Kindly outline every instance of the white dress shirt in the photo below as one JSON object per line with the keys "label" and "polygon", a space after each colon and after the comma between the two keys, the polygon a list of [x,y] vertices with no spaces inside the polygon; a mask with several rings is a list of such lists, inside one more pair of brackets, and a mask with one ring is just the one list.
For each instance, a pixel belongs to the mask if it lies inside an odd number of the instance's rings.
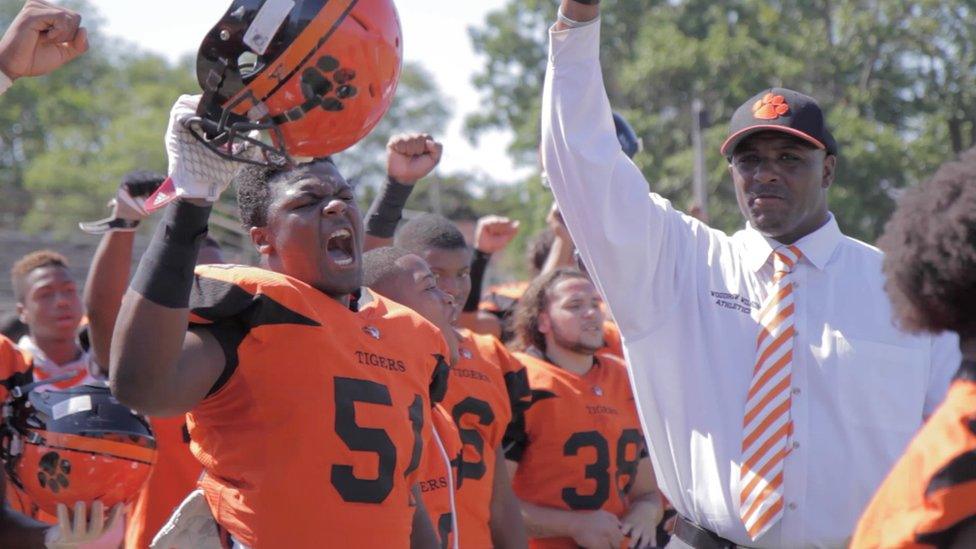
{"label": "white dress shirt", "polygon": [[777,244],[749,226],[731,237],[679,212],[658,194],[648,194],[648,182],[622,151],[616,137],[599,61],[600,26],[594,25],[550,33],[551,46],[543,100],[543,159],[546,173],[570,233],[620,328],[636,397],[659,485],[681,515],[735,543],[760,547],[843,547],[867,502],[921,424],[943,398],[960,358],[955,334],[933,337],[906,335],[893,325],[889,300],[883,290],[882,255],[876,248],[842,235],[833,216],[824,226],[795,243],[804,254],[794,272],[796,340],[792,373],[792,449],[784,465],[784,519],[753,543],[748,537],[739,516],[737,489],[745,402],[755,359],[758,309],[771,288],[772,265],[768,258]]}

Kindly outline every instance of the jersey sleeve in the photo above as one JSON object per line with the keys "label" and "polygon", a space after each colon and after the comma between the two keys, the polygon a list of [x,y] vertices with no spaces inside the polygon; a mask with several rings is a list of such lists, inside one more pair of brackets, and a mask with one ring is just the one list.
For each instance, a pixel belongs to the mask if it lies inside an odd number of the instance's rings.
{"label": "jersey sleeve", "polygon": [[0,335],[0,401],[6,399],[10,388],[30,382],[30,378],[28,372],[29,367],[27,359],[21,350],[9,339],[4,336]]}

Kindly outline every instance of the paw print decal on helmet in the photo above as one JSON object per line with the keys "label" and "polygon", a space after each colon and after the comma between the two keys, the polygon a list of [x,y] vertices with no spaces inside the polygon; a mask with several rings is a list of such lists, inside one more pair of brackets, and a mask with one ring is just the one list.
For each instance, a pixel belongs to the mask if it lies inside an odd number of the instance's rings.
{"label": "paw print decal on helmet", "polygon": [[755,118],[766,120],[773,120],[781,116],[788,114],[790,110],[789,106],[782,95],[776,95],[768,93],[762,98],[754,103],[752,110]]}
{"label": "paw print decal on helmet", "polygon": [[326,111],[337,112],[343,110],[344,106],[343,101],[355,97],[359,91],[352,83],[356,76],[356,72],[352,69],[341,67],[337,58],[327,55],[318,59],[314,67],[309,67],[304,70],[301,76],[301,90],[306,102],[295,109],[300,110],[302,114],[319,105]]}
{"label": "paw print decal on helmet", "polygon": [[53,451],[45,454],[39,462],[38,481],[42,488],[46,488],[56,494],[62,489],[69,487],[69,481],[68,477],[71,471],[71,464],[67,459],[62,459],[58,453]]}

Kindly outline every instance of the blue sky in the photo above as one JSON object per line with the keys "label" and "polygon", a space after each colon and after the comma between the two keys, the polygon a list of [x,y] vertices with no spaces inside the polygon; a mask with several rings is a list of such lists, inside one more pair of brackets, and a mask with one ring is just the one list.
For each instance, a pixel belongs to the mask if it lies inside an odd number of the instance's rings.
{"label": "blue sky", "polygon": [[[526,171],[516,171],[503,150],[510,139],[506,131],[483,136],[476,147],[464,140],[461,130],[464,115],[481,109],[478,95],[470,82],[471,77],[483,61],[473,52],[467,33],[467,27],[481,24],[488,12],[504,5],[506,0],[396,0],[403,27],[405,60],[420,62],[433,73],[443,94],[450,100],[454,116],[445,135],[439,136],[445,144],[445,154],[439,169],[443,173],[462,171],[482,171],[501,181],[513,181]],[[138,43],[145,49],[162,54],[174,60],[188,53],[194,53],[207,30],[218,20],[230,3],[225,0],[168,0],[164,2],[147,2],[128,0],[91,0],[105,21],[105,32]],[[424,131],[424,128],[402,128],[406,131]]]}

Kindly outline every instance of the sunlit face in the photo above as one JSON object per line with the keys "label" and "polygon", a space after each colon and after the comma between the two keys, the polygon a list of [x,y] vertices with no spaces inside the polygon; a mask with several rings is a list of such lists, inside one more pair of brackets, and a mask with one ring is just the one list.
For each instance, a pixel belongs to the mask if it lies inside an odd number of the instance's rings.
{"label": "sunlit face", "polygon": [[471,259],[471,251],[467,248],[444,249],[440,248],[429,248],[422,253],[423,258],[428,263],[437,280],[438,287],[453,298],[454,304],[454,318],[458,316],[471,291],[470,267]]}
{"label": "sunlit face", "polygon": [[22,301],[18,303],[18,311],[21,321],[29,326],[31,334],[38,340],[61,339],[75,339],[83,312],[83,308],[76,284],[67,269],[59,266],[49,266],[33,270],[26,275],[21,282],[24,293]]}
{"label": "sunlit face", "polygon": [[592,354],[604,346],[604,334],[603,330],[604,316],[602,305],[603,301],[592,282],[584,278],[571,278],[561,280],[549,290],[547,307],[539,316],[539,330],[546,337],[547,350],[556,347],[582,354]]}
{"label": "sunlit face", "polygon": [[777,131],[768,131],[754,134],[743,140],[736,148],[731,158],[730,169],[740,210],[753,227],[763,234],[784,243],[792,243],[822,226],[828,220],[827,191],[833,180],[836,157],[816,148],[802,139]]}
{"label": "sunlit face", "polygon": [[439,288],[435,276],[426,262],[417,255],[409,254],[396,260],[396,265],[402,270],[395,276],[391,277],[372,289],[389,298],[415,311],[441,330],[451,350],[452,357],[448,357],[452,363],[456,361],[456,342],[452,326],[454,318],[454,302],[452,297]]}
{"label": "sunlit face", "polygon": [[268,207],[267,226],[251,228],[251,236],[262,256],[263,262],[271,269],[303,281],[334,297],[344,297],[358,289],[362,282],[362,241],[363,227],[352,189],[331,162],[322,160],[300,166],[284,175],[280,175],[271,182],[272,200]]}

